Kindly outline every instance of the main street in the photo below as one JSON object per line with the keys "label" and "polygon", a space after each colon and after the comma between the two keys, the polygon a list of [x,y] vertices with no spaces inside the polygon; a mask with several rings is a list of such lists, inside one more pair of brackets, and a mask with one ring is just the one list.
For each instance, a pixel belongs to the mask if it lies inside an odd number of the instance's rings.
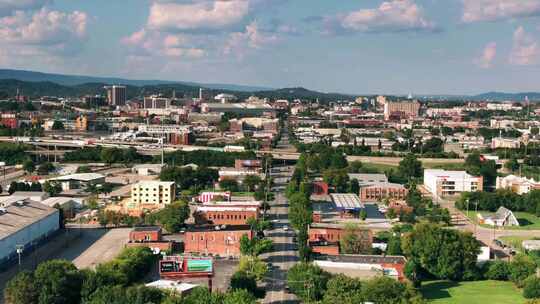
{"label": "main street", "polygon": [[[269,218],[273,223],[273,229],[267,232],[267,236],[273,241],[274,245],[272,251],[264,255],[265,261],[271,266],[265,282],[266,297],[262,303],[274,304],[297,303],[296,297],[287,291],[287,272],[298,260],[297,249],[294,240],[294,233],[290,226],[288,218],[288,202],[284,194],[284,190],[290,179],[293,173],[294,167],[290,166],[280,166],[271,168],[270,175],[275,183],[272,191],[275,195],[274,201],[270,202]],[[291,146],[288,140],[287,134],[287,126],[282,131],[283,136],[278,143],[278,148],[290,148]]]}
{"label": "main street", "polygon": [[[297,250],[294,240],[294,232],[289,228],[288,211],[288,203],[283,193],[283,190],[275,191],[275,199],[270,205],[269,218],[273,223],[273,229],[267,232],[267,236],[274,242],[273,251],[264,255],[265,260],[270,265],[270,270],[267,276],[265,289],[267,293],[263,303],[272,303],[276,304],[287,303],[296,303],[295,296],[287,292],[286,287],[287,271],[298,261]],[[283,189],[286,183],[292,173],[291,168],[285,166],[284,171],[273,173],[272,176],[280,182],[275,183],[277,189]]]}

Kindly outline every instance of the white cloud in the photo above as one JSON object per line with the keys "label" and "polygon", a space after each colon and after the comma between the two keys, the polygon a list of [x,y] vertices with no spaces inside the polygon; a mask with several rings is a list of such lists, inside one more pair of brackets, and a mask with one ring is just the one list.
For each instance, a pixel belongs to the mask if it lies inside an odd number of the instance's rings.
{"label": "white cloud", "polygon": [[185,31],[208,30],[216,30],[233,26],[242,22],[249,12],[249,0],[218,0],[216,1],[200,1],[196,3],[183,4],[177,3],[166,3],[156,2],[152,4],[147,24],[150,29],[164,31]]}
{"label": "white cloud", "polygon": [[8,17],[0,18],[0,46],[13,48],[15,51],[19,50],[24,53],[41,53],[60,54],[73,53],[79,50],[82,43],[86,37],[87,24],[88,18],[86,13],[77,11],[70,13],[49,10],[43,7],[42,9],[34,13],[19,11]]}
{"label": "white cloud", "polygon": [[477,65],[482,68],[487,69],[492,67],[494,59],[495,59],[497,52],[497,44],[494,42],[490,42],[484,48],[480,57],[475,59],[474,62]]}
{"label": "white cloud", "polygon": [[516,65],[522,66],[533,65],[540,63],[540,47],[538,41],[533,38],[532,36],[525,32],[524,28],[520,25],[514,33],[513,38],[513,48],[512,48],[509,60],[511,64]]}
{"label": "white cloud", "polygon": [[202,48],[194,47],[190,36],[181,34],[166,34],[153,31],[149,32],[143,29],[143,30],[136,32],[129,36],[122,39],[123,44],[129,47],[131,55],[142,56],[158,56],[175,57],[198,58],[204,57],[206,55],[206,51]]}
{"label": "white cloud", "polygon": [[379,7],[372,9],[363,9],[332,17],[325,19],[327,30],[329,33],[352,32],[389,32],[435,30],[434,24],[425,17],[422,9],[413,0],[392,0],[383,2]]}
{"label": "white cloud", "polygon": [[0,0],[0,17],[12,15],[15,11],[24,10],[35,10],[41,8],[50,2],[49,0]]}
{"label": "white cloud", "polygon": [[237,32],[231,33],[229,39],[225,45],[223,52],[226,54],[233,54],[242,57],[246,54],[246,51],[250,49],[258,49],[273,43],[277,42],[279,38],[276,34],[268,33],[261,31],[256,21],[254,21],[248,25],[247,25],[244,32]]}
{"label": "white cloud", "polygon": [[462,21],[466,23],[485,21],[494,21],[512,18],[536,16],[540,14],[540,0],[463,0],[463,10]]}

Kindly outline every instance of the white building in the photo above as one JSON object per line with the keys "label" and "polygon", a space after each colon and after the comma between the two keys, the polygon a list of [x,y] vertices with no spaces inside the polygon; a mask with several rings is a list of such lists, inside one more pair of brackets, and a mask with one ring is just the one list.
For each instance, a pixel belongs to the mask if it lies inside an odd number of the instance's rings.
{"label": "white building", "polygon": [[214,97],[215,100],[223,104],[231,102],[237,100],[237,97],[231,94],[229,94],[221,93]]}
{"label": "white building", "polygon": [[496,138],[492,138],[491,147],[493,149],[501,148],[508,149],[516,149],[520,148],[521,142],[521,140],[517,138],[506,138],[494,137]]}
{"label": "white building", "polygon": [[531,190],[540,189],[540,182],[538,182],[533,179],[528,179],[525,177],[521,177],[513,175],[509,175],[505,177],[497,177],[496,182],[496,189],[509,189],[516,193],[520,195],[530,192]]}
{"label": "white building", "polygon": [[439,197],[453,196],[458,195],[463,192],[468,192],[483,191],[483,177],[477,177],[470,175],[464,171],[448,171],[440,169],[426,169],[424,172],[424,187],[433,194]]}
{"label": "white building", "polygon": [[175,182],[145,181],[141,181],[136,184],[133,184],[131,188],[131,204],[137,206],[151,205],[160,208],[172,203],[175,199]]}
{"label": "white building", "polygon": [[154,95],[149,97],[144,97],[143,104],[144,108],[147,109],[166,109],[170,107],[171,105],[171,99],[159,96]]}

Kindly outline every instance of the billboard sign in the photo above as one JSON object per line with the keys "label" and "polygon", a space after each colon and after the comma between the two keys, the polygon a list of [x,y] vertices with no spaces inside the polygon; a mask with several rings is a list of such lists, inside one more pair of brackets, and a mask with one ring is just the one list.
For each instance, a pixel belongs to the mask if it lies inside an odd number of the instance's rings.
{"label": "billboard sign", "polygon": [[213,264],[211,259],[206,260],[200,259],[202,260],[188,260],[187,263],[187,268],[188,272],[212,272],[213,270]]}

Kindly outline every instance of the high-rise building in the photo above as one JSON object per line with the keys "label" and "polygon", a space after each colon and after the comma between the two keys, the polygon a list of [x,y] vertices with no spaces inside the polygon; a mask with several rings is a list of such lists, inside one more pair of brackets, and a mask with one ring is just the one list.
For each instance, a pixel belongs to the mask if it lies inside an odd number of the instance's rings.
{"label": "high-rise building", "polygon": [[114,86],[106,86],[105,88],[107,91],[107,100],[109,105],[116,106],[122,106],[126,104],[127,96],[127,90],[126,86],[112,85]]}
{"label": "high-rise building", "polygon": [[420,108],[420,103],[416,101],[403,101],[401,102],[385,102],[384,107],[384,116],[385,120],[390,120],[391,117],[407,118],[411,118],[418,117]]}

